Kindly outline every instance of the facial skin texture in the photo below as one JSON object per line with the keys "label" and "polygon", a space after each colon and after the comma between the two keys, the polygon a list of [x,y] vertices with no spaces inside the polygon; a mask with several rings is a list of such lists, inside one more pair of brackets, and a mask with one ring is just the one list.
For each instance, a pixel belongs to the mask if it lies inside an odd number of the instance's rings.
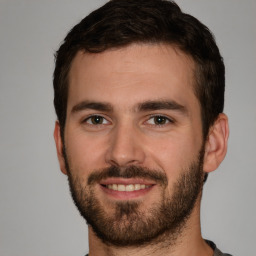
{"label": "facial skin texture", "polygon": [[[65,151],[63,148],[58,121],[55,128],[55,137],[61,170],[68,175],[75,202],[86,205],[90,201],[90,206],[95,206],[95,215],[106,220],[116,221],[108,225],[123,238],[130,227],[133,232],[137,227],[142,228],[140,220],[144,220],[147,225],[159,226],[159,216],[164,216],[163,205],[170,207],[181,200],[180,210],[187,207],[183,214],[182,221],[177,222],[180,228],[171,229],[174,237],[169,236],[169,245],[173,244],[171,240],[185,241],[190,237],[198,249],[190,250],[191,255],[204,251],[209,255],[213,252],[202,242],[200,231],[199,209],[200,193],[203,179],[202,170],[209,172],[217,168],[225,155],[228,132],[227,118],[222,114],[210,131],[208,139],[205,143],[202,138],[202,123],[199,103],[194,93],[194,63],[191,59],[176,48],[164,45],[145,45],[141,44],[113,50],[109,50],[98,54],[90,54],[78,53],[73,62],[70,73],[69,91],[66,122],[64,135]],[[119,192],[106,188],[110,184],[145,184],[150,187],[136,192]],[[103,246],[91,227],[89,227],[90,240]],[[106,174],[110,166],[115,170],[113,178]],[[140,173],[156,173],[161,179],[155,179],[153,175],[140,175]],[[136,245],[134,241],[129,243],[128,239],[121,245]],[[118,239],[114,236],[115,241],[108,241],[116,246]],[[142,235],[137,231],[141,243],[143,242]],[[176,213],[170,209],[165,215]],[[144,168],[134,173],[133,169]],[[97,227],[98,232],[105,227]],[[89,254],[93,255],[94,247]],[[129,233],[130,241],[133,236]],[[118,172],[122,174],[117,177]]]}

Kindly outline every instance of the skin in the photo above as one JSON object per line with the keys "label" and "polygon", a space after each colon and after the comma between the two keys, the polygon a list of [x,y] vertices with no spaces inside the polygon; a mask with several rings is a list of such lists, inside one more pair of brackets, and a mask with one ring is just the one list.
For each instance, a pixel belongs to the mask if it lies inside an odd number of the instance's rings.
{"label": "skin", "polygon": [[[85,184],[89,175],[96,169],[106,168],[112,165],[123,167],[130,165],[136,165],[155,169],[166,174],[168,181],[167,191],[171,194],[174,182],[178,179],[180,172],[196,159],[203,144],[205,142],[205,150],[203,172],[210,172],[216,169],[224,158],[227,150],[228,128],[228,121],[225,115],[221,114],[210,129],[207,141],[203,142],[202,131],[202,123],[199,102],[194,93],[194,63],[192,59],[173,46],[160,44],[156,45],[135,44],[119,49],[109,50],[96,54],[86,54],[79,52],[73,61],[69,76],[69,86],[66,122],[64,136],[66,151],[71,171]],[[138,248],[122,248],[104,244],[89,226],[89,240],[90,256],[105,255],[191,255],[213,255],[212,249],[202,239],[200,227],[200,201],[200,195],[186,226],[177,239],[175,246],[158,247],[160,245]],[[147,209],[159,200],[161,193],[161,188],[156,184],[148,191],[136,194],[108,193],[99,184],[95,184],[95,194],[108,214],[112,213],[112,206],[118,201],[135,200],[140,202],[140,210],[147,214]],[[59,123],[56,122],[54,134],[61,171],[67,174],[62,153],[63,143],[61,139]],[[159,109],[139,109],[140,105],[149,101],[160,102],[174,102],[179,108],[170,109],[163,107]],[[106,103],[111,109],[103,110],[88,108],[88,102]],[[154,115],[166,117],[166,121],[162,126],[154,122]],[[97,125],[93,124],[92,114],[103,117],[101,124]],[[115,180],[116,183],[133,183],[133,180]]]}

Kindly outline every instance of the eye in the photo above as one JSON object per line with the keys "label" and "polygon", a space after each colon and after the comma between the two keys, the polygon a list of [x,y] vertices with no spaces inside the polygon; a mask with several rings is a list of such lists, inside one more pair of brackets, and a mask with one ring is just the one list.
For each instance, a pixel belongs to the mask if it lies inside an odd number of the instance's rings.
{"label": "eye", "polygon": [[174,122],[170,119],[164,116],[160,115],[155,115],[157,116],[152,116],[147,122],[148,124],[152,125],[156,125],[160,126],[163,125]]}
{"label": "eye", "polygon": [[103,117],[98,115],[95,115],[91,116],[86,119],[85,119],[84,123],[85,122],[91,125],[99,125],[106,124],[110,123]]}

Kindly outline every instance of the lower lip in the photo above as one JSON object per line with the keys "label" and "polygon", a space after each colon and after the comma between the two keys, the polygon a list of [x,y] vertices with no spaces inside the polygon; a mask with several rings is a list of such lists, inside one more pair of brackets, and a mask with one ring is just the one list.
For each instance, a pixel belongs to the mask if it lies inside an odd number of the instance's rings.
{"label": "lower lip", "polygon": [[126,200],[138,198],[143,196],[150,192],[153,189],[154,185],[144,189],[132,191],[130,192],[124,191],[120,191],[109,189],[107,187],[100,185],[101,188],[103,192],[107,194],[109,196],[115,199],[124,200]]}

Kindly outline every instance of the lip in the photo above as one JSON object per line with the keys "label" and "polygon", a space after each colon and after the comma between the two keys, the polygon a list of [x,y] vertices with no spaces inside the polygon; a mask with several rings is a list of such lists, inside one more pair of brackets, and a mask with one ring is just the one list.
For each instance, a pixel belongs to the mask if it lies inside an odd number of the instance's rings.
{"label": "lip", "polygon": [[155,185],[155,183],[154,182],[141,179],[137,178],[109,178],[104,180],[103,179],[100,183],[101,185],[118,184],[128,185],[131,184],[140,184],[151,185]]}
{"label": "lip", "polygon": [[[108,179],[101,181],[99,185],[104,194],[111,198],[112,199],[121,200],[125,200],[138,199],[144,196],[150,192],[155,186],[156,184],[152,182],[141,179],[133,178],[129,179],[119,178],[108,178]],[[112,184],[121,184],[125,185],[134,184],[144,184],[148,186],[147,188],[128,192],[126,191],[120,191],[109,189],[105,186]]]}

